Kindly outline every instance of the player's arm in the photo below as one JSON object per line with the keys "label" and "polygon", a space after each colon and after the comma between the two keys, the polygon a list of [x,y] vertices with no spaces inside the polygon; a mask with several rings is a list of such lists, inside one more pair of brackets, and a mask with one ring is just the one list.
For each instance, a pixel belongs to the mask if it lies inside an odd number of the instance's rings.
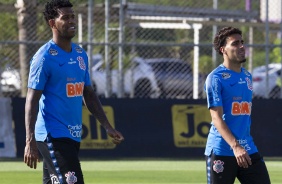
{"label": "player's arm", "polygon": [[222,118],[223,114],[223,109],[220,105],[219,107],[212,107],[210,108],[210,112],[212,120],[213,123],[221,135],[224,139],[230,146],[233,150],[235,156],[237,160],[238,165],[241,167],[247,168],[247,167],[253,163],[251,163],[251,159],[249,156],[247,152],[238,142],[228,127],[225,122]]}
{"label": "player's arm", "polygon": [[91,86],[84,86],[83,95],[83,97],[84,103],[87,108],[95,117],[101,124],[105,129],[107,132],[109,136],[113,138],[113,143],[117,144],[121,143],[124,139],[123,135],[112,127],[107,118],[105,113],[103,109],[100,101],[96,94]]}
{"label": "player's arm", "polygon": [[37,165],[37,161],[39,161],[39,157],[35,138],[35,124],[37,117],[38,112],[39,100],[42,94],[42,91],[36,90],[29,88],[28,89],[26,98],[25,109],[25,119],[26,139],[26,143],[24,155],[24,162],[31,168],[32,168],[36,169]]}

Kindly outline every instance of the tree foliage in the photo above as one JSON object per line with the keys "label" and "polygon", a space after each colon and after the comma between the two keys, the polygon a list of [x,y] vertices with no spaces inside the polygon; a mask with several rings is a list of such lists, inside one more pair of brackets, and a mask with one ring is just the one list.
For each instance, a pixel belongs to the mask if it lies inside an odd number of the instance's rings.
{"label": "tree foliage", "polygon": [[[171,30],[150,29],[146,30],[137,30],[136,40],[146,44],[147,43],[179,43],[177,44],[193,43],[193,30]],[[17,13],[16,7],[13,12],[4,12],[0,13],[0,41],[18,41]],[[142,54],[154,57],[163,57],[168,55],[175,57],[181,57],[189,59],[192,55],[190,51],[194,48],[188,46],[184,47],[179,46],[167,47],[147,47],[141,46],[136,49]],[[126,2],[147,4],[169,6],[176,6],[180,8],[186,7],[190,7],[208,9],[213,9],[213,1],[185,0],[187,1],[165,0],[126,0]],[[220,10],[233,11],[231,10],[238,11],[239,10],[244,11],[246,8],[246,1],[218,0],[218,9]],[[212,49],[200,49],[200,69],[204,74],[210,66],[212,53]],[[47,34],[45,33],[48,28],[45,24],[43,19],[42,14],[38,14],[38,19],[37,30],[38,40],[46,40],[50,38],[51,34]],[[253,62],[254,60],[253,67],[265,64],[265,50],[263,46],[258,48],[254,49]],[[205,33],[211,33],[212,26],[203,25],[203,27],[200,32],[200,43],[211,44],[214,35]],[[264,28],[258,28],[253,32],[254,44],[265,44],[265,35]],[[95,41],[99,42],[104,40],[104,22],[96,23],[95,34]],[[270,50],[270,62],[280,62],[281,58],[280,47],[276,47]],[[249,28],[246,26],[241,26],[246,44],[247,44],[249,40],[248,36],[249,32]],[[260,8],[260,1],[249,1],[252,3],[250,9],[259,12]],[[16,49],[5,47],[5,49],[0,49],[0,55],[4,57]],[[276,34],[270,34],[270,42],[277,45],[281,44],[280,39],[278,39]],[[0,6],[9,4],[13,6],[17,0],[0,0]],[[87,4],[89,0],[70,0],[76,6],[82,4]],[[104,4],[106,0],[92,0],[96,4]],[[47,0],[37,0],[38,5],[43,5]],[[109,3],[119,3],[119,0],[109,0]],[[125,54],[129,54],[130,49],[125,48]],[[94,47],[97,51],[97,48],[102,51],[102,47]],[[130,42],[130,36],[125,39]],[[160,52],[166,53],[162,55],[156,53]],[[82,36],[86,37],[87,33]]]}

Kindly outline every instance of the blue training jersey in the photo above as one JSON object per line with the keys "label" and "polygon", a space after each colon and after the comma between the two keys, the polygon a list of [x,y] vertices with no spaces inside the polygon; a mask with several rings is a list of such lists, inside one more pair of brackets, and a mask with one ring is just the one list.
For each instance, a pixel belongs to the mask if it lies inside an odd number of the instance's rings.
{"label": "blue training jersey", "polygon": [[39,110],[35,127],[35,137],[37,141],[44,141],[48,133],[55,138],[65,137],[80,142],[82,130],[82,99],[84,86],[91,85],[88,69],[88,58],[86,52],[76,44],[72,43],[72,52],[67,52],[63,50],[51,40],[40,48],[31,60],[30,71],[28,82],[28,87],[34,89],[43,91],[42,95],[39,102]]}
{"label": "blue training jersey", "polygon": [[[252,77],[250,73],[242,67],[240,73],[228,69],[221,64],[221,65],[211,72],[208,76],[205,83],[205,89],[207,96],[207,100],[208,108],[221,106],[223,109],[223,115],[222,117],[232,133],[238,141],[241,146],[250,154],[257,152],[257,149],[250,134],[251,118],[252,96]],[[209,156],[213,150],[214,155],[230,156],[234,156],[233,150],[231,148],[228,144],[222,137],[212,122],[210,130],[208,137],[205,151],[205,155]]]}

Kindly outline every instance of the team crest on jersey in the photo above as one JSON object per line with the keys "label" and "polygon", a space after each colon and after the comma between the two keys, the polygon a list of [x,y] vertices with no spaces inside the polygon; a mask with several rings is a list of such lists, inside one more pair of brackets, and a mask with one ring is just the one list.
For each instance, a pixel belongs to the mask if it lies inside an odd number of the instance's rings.
{"label": "team crest on jersey", "polygon": [[213,170],[217,173],[223,172],[224,169],[223,164],[224,166],[224,162],[220,160],[216,160],[214,161]]}
{"label": "team crest on jersey", "polygon": [[75,49],[77,53],[82,53],[83,52],[82,48],[78,47],[75,48]]}
{"label": "team crest on jersey", "polygon": [[57,176],[53,174],[50,175],[51,181],[51,183],[54,184],[60,184],[59,180]]}
{"label": "team crest on jersey", "polygon": [[67,184],[73,184],[77,182],[77,177],[75,176],[75,172],[70,172],[69,170],[69,172],[65,174]]}
{"label": "team crest on jersey", "polygon": [[79,56],[78,55],[77,59],[79,62],[79,66],[83,71],[84,69],[85,71],[86,67],[83,57]]}
{"label": "team crest on jersey", "polygon": [[229,73],[222,73],[222,77],[223,79],[227,79],[231,77],[231,74]]}
{"label": "team crest on jersey", "polygon": [[53,57],[54,56],[58,55],[58,51],[54,49],[51,48],[49,51],[49,55],[50,53]]}
{"label": "team crest on jersey", "polygon": [[244,79],[247,81],[247,85],[248,89],[252,91],[253,90],[252,81],[247,77]]}

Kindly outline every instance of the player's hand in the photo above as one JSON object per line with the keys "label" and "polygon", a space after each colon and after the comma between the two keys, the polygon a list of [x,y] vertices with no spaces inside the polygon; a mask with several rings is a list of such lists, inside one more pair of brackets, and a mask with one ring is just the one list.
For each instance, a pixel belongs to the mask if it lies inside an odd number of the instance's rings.
{"label": "player's hand", "polygon": [[112,129],[107,129],[107,133],[112,139],[113,137],[112,142],[115,144],[120,144],[124,139],[123,135],[118,131],[114,129],[110,128]]}
{"label": "player's hand", "polygon": [[24,152],[24,161],[27,165],[28,166],[31,168],[32,168],[36,169],[37,167],[37,162],[40,162],[39,158],[38,151],[35,140],[33,140],[29,142],[27,140]]}
{"label": "player's hand", "polygon": [[239,166],[244,168],[248,168],[248,166],[252,164],[251,159],[248,153],[247,152],[242,146],[239,145],[234,148],[233,149],[234,154],[236,158],[237,162]]}

